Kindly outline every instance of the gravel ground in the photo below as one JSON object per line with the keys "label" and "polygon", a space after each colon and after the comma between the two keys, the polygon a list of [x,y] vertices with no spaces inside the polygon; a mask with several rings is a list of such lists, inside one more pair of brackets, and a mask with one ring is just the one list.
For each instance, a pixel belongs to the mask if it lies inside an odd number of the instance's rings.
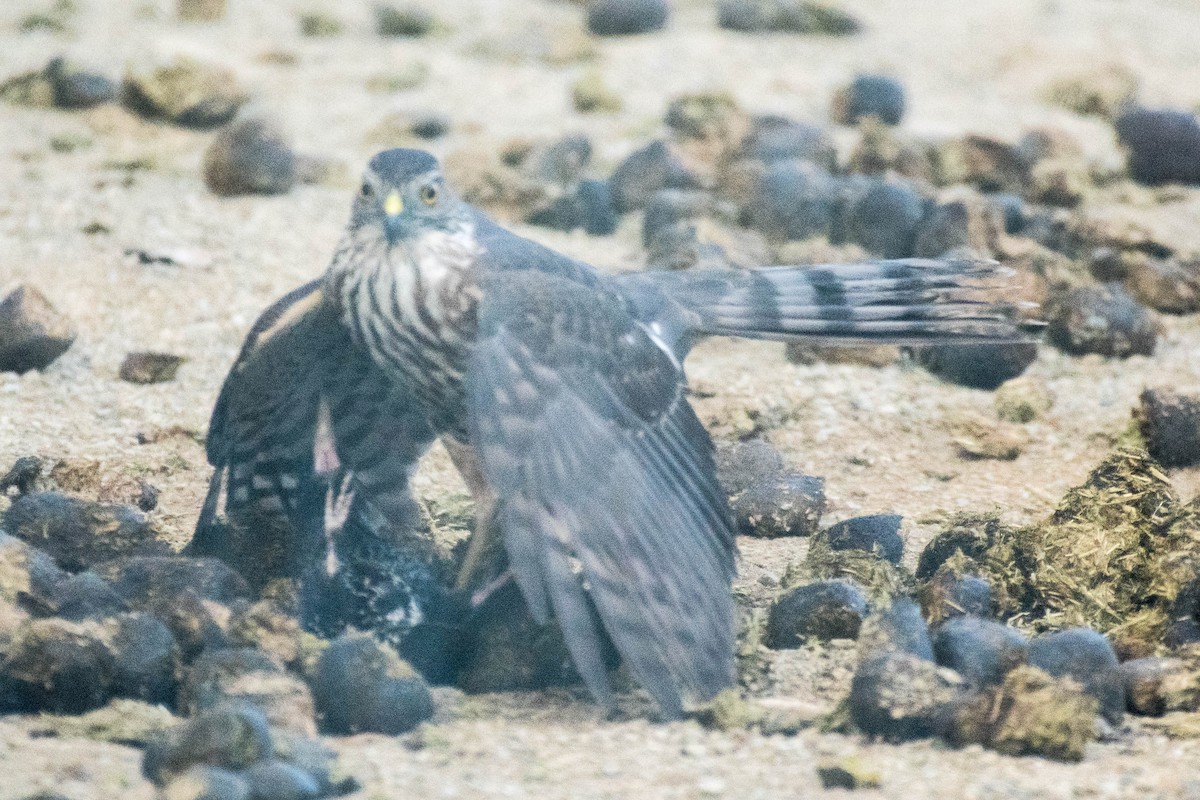
{"label": "gravel ground", "polygon": [[[47,3],[9,0],[0,7],[0,77],[39,67],[60,52],[113,75],[148,53],[190,53],[232,67],[260,107],[280,121],[302,151],[336,159],[346,167],[343,185],[304,186],[282,197],[219,199],[199,179],[200,155],[212,135],[146,123],[113,106],[77,113],[0,106],[0,295],[23,282],[40,288],[80,329],[75,346],[45,373],[0,374],[0,467],[25,454],[100,461],[105,471],[143,476],[162,491],[156,519],[181,545],[191,531],[208,476],[200,442],[219,383],[252,319],[273,298],[322,271],[346,217],[354,173],[377,147],[371,133],[388,115],[435,111],[450,118],[453,132],[431,148],[440,156],[470,145],[495,149],[509,137],[589,133],[602,171],[657,132],[667,100],[688,90],[729,90],[746,109],[823,121],[832,91],[858,70],[881,70],[902,78],[911,96],[906,129],[923,134],[985,133],[1012,139],[1032,125],[1054,125],[1074,134],[1093,158],[1118,162],[1109,126],[1043,104],[1040,93],[1049,80],[1098,63],[1116,62],[1138,74],[1146,103],[1191,108],[1200,103],[1200,61],[1194,57],[1200,10],[1191,2],[1118,0],[847,0],[868,28],[852,39],[736,35],[716,29],[711,1],[681,0],[663,33],[605,41],[582,38],[579,6],[546,0],[430,2],[443,26],[426,40],[383,40],[372,33],[369,3],[324,3],[347,23],[345,33],[328,39],[301,38],[296,15],[323,6],[318,0],[231,0],[228,19],[211,25],[180,25],[167,2],[78,0],[72,34],[17,33],[18,20]],[[820,797],[817,764],[854,754],[879,772],[883,786],[862,796],[960,798],[1200,797],[1200,741],[1167,739],[1133,723],[1112,742],[1092,745],[1083,765],[1067,765],[927,743],[892,746],[811,730],[789,738],[705,731],[694,723],[655,724],[638,702],[606,721],[578,694],[520,694],[467,699],[442,691],[442,721],[400,739],[366,735],[332,741],[347,769],[366,784],[360,797]],[[795,468],[826,478],[830,521],[865,513],[902,513],[910,563],[946,513],[997,508],[1014,523],[1038,519],[1097,462],[1128,423],[1130,410],[1144,386],[1200,387],[1200,324],[1170,318],[1156,356],[1115,361],[1043,351],[1030,373],[1055,395],[1054,408],[1027,428],[1031,441],[1019,458],[1009,462],[964,460],[955,447],[955,420],[994,413],[991,394],[950,386],[915,368],[788,364],[779,345],[721,341],[699,346],[688,365],[701,417],[719,439],[735,437],[747,415],[767,411],[783,421],[767,433]],[[28,720],[0,719],[0,800],[52,788],[70,798],[151,797],[133,749],[81,741],[30,738]],[[770,695],[828,710],[846,689],[851,651],[834,647],[778,653]],[[1200,251],[1200,192],[1182,189],[1173,203],[1153,207],[1111,199],[1111,213],[1134,218],[1180,249]],[[602,267],[628,270],[642,260],[637,221],[629,217],[611,238],[521,231]],[[746,540],[739,589],[764,602],[788,562],[803,556],[804,542]],[[132,350],[166,350],[188,358],[174,382],[139,387],[116,379],[119,363]],[[571,108],[569,85],[594,68],[625,102],[620,114],[580,115]],[[440,449],[423,465],[416,490],[430,502],[464,490]],[[425,84],[401,93],[371,93],[367,81],[420,64],[429,67]],[[568,53],[591,47],[595,60],[554,65],[537,57],[548,41]],[[128,250],[185,252],[182,266],[141,266]],[[1200,490],[1200,470],[1171,474],[1187,499]],[[82,136],[92,144],[66,154],[51,149],[52,138]]]}

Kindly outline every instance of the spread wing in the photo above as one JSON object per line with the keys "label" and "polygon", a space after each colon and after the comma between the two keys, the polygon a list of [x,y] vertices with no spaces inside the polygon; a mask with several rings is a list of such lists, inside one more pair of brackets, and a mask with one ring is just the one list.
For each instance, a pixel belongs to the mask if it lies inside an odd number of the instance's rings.
{"label": "spread wing", "polygon": [[214,524],[222,492],[226,514],[233,518],[281,518],[303,539],[286,543],[297,571],[304,568],[312,557],[311,549],[321,538],[327,482],[314,471],[314,445],[320,404],[326,405],[338,458],[344,468],[353,471],[355,492],[398,528],[413,523],[416,509],[409,493],[409,473],[434,436],[403,388],[390,381],[354,343],[332,306],[324,301],[319,280],[288,293],[261,316],[250,332],[240,354],[225,381],[213,412],[207,442],[207,456],[215,471],[191,547],[195,553],[222,549],[220,543],[211,541],[219,527]]}
{"label": "spread wing", "polygon": [[681,367],[635,322],[620,299],[544,273],[518,272],[488,277],[480,312],[480,336],[468,375],[467,396],[471,439],[479,454],[485,476],[501,501],[497,516],[514,575],[536,619],[544,622],[553,611],[581,675],[599,701],[611,703],[596,619],[584,593],[589,591],[602,624],[631,670],[668,716],[678,716],[685,701],[707,699],[733,682],[734,616],[730,588],[736,556],[725,498],[715,478],[710,438],[685,400]]}

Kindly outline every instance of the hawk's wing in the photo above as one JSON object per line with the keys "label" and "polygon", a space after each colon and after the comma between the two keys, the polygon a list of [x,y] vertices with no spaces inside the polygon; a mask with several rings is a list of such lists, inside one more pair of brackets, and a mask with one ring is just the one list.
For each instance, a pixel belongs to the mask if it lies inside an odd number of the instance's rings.
{"label": "hawk's wing", "polygon": [[468,375],[467,396],[471,439],[481,458],[484,474],[500,500],[498,517],[512,569],[535,618],[543,622],[553,610],[581,675],[600,701],[610,701],[596,622],[583,593],[589,590],[601,621],[633,673],[669,716],[678,716],[685,700],[705,700],[732,683],[734,676],[734,610],[730,589],[736,558],[725,498],[716,480],[710,439],[685,399],[682,369],[633,319],[620,299],[554,276],[527,272],[495,275],[485,280],[478,342]]}
{"label": "hawk's wing", "polygon": [[250,332],[225,382],[213,412],[207,442],[207,456],[216,471],[191,549],[197,551],[212,549],[211,534],[223,486],[226,512],[229,516],[283,517],[305,540],[293,543],[297,568],[306,566],[315,531],[322,531],[326,482],[314,469],[314,444],[319,406],[325,402],[339,461],[354,474],[355,492],[399,528],[416,521],[408,484],[409,473],[434,436],[403,387],[393,384],[354,343],[333,307],[324,301],[320,281],[314,281],[286,295],[263,313]]}

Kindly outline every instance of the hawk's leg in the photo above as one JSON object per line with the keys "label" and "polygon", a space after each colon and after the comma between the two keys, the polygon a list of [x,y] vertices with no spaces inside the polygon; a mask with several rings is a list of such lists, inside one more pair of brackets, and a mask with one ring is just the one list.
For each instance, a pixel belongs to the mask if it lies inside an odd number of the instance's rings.
{"label": "hawk's leg", "polygon": [[332,576],[337,572],[339,565],[336,553],[335,539],[348,521],[355,493],[351,488],[353,473],[347,470],[338,486],[335,482],[336,473],[341,469],[341,463],[336,451],[328,405],[323,397],[319,402],[317,422],[314,434],[314,472],[329,482],[326,494],[323,527],[326,547],[325,568],[327,575]]}
{"label": "hawk's leg", "polygon": [[[497,512],[498,499],[485,479],[478,456],[473,447],[445,435],[443,442],[453,462],[470,490],[475,503],[475,529],[471,538],[456,580],[456,589],[465,591],[488,580],[497,571],[497,563],[502,557],[502,543],[495,523]],[[489,584],[479,591],[484,592],[484,597],[500,585]]]}

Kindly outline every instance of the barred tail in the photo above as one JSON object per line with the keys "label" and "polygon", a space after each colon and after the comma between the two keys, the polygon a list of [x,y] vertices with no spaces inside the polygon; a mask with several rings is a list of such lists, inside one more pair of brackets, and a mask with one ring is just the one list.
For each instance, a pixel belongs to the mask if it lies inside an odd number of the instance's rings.
{"label": "barred tail", "polygon": [[1013,272],[992,261],[904,259],[806,267],[774,267],[743,271],[691,271],[641,274],[634,280],[652,283],[677,310],[689,335],[722,335],[781,340],[813,339],[911,344],[1026,341],[1037,324],[1020,320],[1024,304],[1002,299]]}

